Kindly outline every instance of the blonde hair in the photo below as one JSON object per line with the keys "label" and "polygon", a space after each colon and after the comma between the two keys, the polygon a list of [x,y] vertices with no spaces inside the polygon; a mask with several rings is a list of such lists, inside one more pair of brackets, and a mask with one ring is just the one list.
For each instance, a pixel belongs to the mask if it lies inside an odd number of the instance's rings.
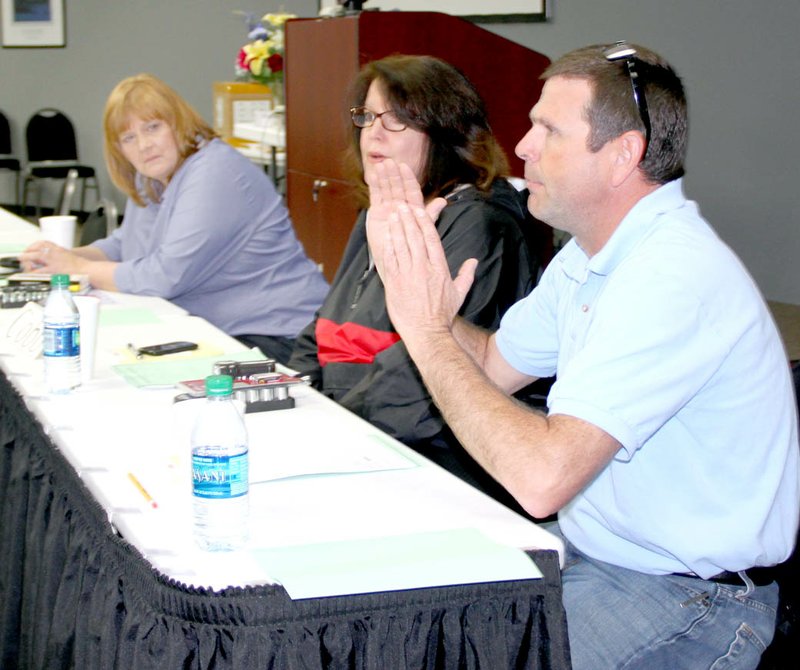
{"label": "blonde hair", "polygon": [[[104,133],[104,152],[106,163],[112,182],[140,206],[144,206],[145,202],[136,183],[137,172],[134,167],[122,153],[119,137],[128,128],[132,115],[146,121],[157,119],[164,121],[172,129],[180,156],[177,168],[188,157],[197,151],[202,143],[219,136],[180,95],[160,79],[150,74],[140,74],[122,80],[112,91],[105,105],[103,121]],[[143,181],[144,193],[151,202],[160,201],[160,189],[154,180],[144,177]]]}

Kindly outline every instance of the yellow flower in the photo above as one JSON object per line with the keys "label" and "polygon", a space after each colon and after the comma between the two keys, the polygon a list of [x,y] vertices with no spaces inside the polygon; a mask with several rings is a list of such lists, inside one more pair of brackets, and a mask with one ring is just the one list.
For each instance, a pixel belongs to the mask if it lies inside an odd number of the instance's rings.
{"label": "yellow flower", "polygon": [[263,16],[261,20],[277,28],[281,27],[287,21],[294,18],[297,18],[297,15],[286,13],[279,13],[275,14],[269,13]]}
{"label": "yellow flower", "polygon": [[257,40],[256,41],[245,45],[243,49],[246,55],[245,63],[252,72],[257,76],[261,75],[264,63],[270,54],[270,41]]}

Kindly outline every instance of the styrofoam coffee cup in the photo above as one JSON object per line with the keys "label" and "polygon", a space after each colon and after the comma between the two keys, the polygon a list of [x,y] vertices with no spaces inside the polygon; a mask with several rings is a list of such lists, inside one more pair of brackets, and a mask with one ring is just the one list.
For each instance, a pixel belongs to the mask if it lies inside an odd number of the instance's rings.
{"label": "styrofoam coffee cup", "polygon": [[73,215],[53,215],[39,218],[39,223],[43,239],[47,240],[67,249],[71,249],[74,247],[77,222],[77,217]]}
{"label": "styrofoam coffee cup", "polygon": [[94,372],[96,352],[96,345],[100,303],[99,297],[94,296],[80,295],[73,298],[80,315],[80,349],[82,382],[86,383],[92,379]]}

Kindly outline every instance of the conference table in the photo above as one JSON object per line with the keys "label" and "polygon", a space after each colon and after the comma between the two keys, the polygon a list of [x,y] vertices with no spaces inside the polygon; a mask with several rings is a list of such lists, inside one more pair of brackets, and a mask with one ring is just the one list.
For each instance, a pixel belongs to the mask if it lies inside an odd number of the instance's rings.
{"label": "conference table", "polygon": [[[295,408],[245,414],[251,454],[250,539],[241,550],[205,553],[193,541],[189,434],[205,400],[178,400],[176,381],[204,377],[217,360],[252,360],[262,357],[201,319],[160,298],[91,291],[101,302],[92,377],[68,395],[47,394],[34,334],[42,316],[34,304],[0,313],[0,668],[570,668],[560,577],[563,546],[560,539],[481,493],[303,384],[291,387]],[[0,209],[0,255],[14,253],[39,236],[38,228]],[[128,346],[182,339],[198,342],[199,349],[156,361],[136,359]]]}

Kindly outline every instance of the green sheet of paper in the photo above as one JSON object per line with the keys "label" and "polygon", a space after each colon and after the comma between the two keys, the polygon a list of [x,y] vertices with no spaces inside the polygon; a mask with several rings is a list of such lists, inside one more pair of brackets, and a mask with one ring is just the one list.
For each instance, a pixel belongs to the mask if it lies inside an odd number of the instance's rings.
{"label": "green sheet of paper", "polygon": [[541,578],[542,574],[534,563],[522,550],[498,544],[477,530],[467,528],[400,536],[307,545],[254,551],[256,558],[270,577],[281,583],[293,599],[298,599],[494,581]]}
{"label": "green sheet of paper", "polygon": [[220,360],[247,361],[252,360],[262,360],[265,356],[257,350],[249,350],[240,352],[200,358],[194,358],[171,361],[148,361],[114,366],[113,370],[120,375],[130,384],[136,387],[145,387],[172,386],[181,381],[205,378],[212,373],[214,363]]}
{"label": "green sheet of paper", "polygon": [[101,309],[99,313],[99,324],[101,327],[106,326],[122,326],[156,324],[161,323],[161,319],[151,310],[146,308],[136,307],[116,308],[111,308]]}

